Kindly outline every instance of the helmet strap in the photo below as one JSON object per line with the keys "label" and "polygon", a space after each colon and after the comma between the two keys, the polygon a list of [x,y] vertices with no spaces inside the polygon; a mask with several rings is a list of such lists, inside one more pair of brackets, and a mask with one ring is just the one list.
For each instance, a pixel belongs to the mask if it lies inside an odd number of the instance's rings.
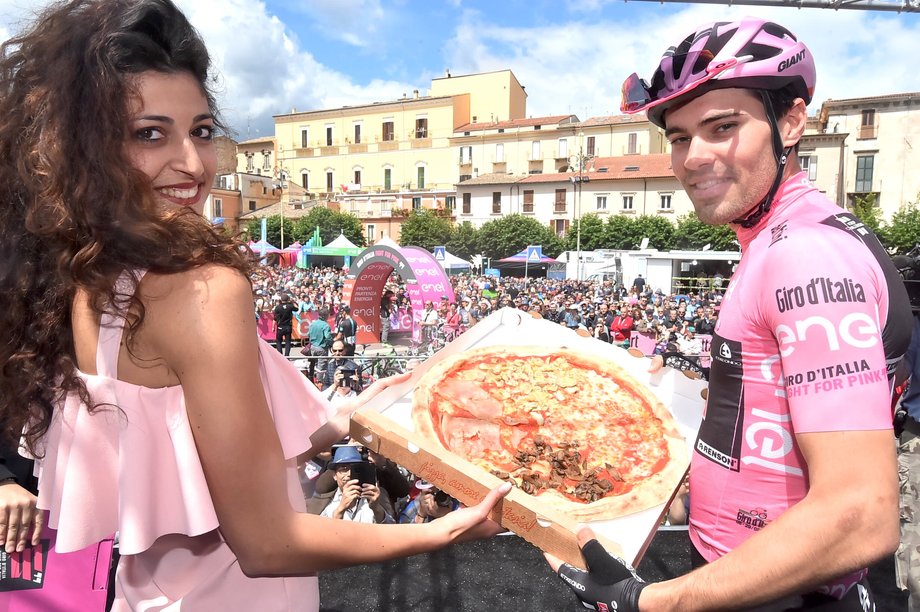
{"label": "helmet strap", "polygon": [[767,90],[758,90],[771,131],[774,157],[777,164],[777,171],[770,189],[765,197],[751,210],[747,216],[731,221],[745,228],[750,228],[755,226],[771,208],[772,202],[781,184],[788,158],[795,148],[789,147],[784,148],[780,134],[774,108],[768,94]]}

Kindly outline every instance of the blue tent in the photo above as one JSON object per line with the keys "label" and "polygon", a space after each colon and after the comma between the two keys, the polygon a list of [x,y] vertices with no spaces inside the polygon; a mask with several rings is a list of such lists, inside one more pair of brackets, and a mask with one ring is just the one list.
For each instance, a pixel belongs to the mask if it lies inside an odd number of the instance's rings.
{"label": "blue tent", "polygon": [[540,253],[539,260],[532,258],[529,262],[527,257],[528,249],[525,249],[518,253],[509,257],[498,260],[498,263],[517,263],[524,264],[525,262],[531,264],[559,263],[556,259],[551,258]]}

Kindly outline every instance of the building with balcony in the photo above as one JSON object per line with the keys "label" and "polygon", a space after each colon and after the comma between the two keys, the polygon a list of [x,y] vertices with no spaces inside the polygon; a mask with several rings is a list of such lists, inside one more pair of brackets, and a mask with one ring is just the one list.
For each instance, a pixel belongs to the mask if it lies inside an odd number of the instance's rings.
{"label": "building with balcony", "polygon": [[[873,195],[885,218],[890,219],[893,214],[909,204],[920,201],[920,175],[915,171],[920,165],[920,92],[912,92],[827,101],[823,103],[814,124],[814,133],[805,138],[839,139],[839,160],[831,159],[828,165],[821,152],[816,150],[811,160],[803,162],[812,174],[812,165],[820,161],[814,182],[831,197],[831,185],[836,186],[835,201],[842,206],[852,205],[856,198]],[[836,174],[836,179],[823,173],[826,166],[831,166]]]}
{"label": "building with balcony", "polygon": [[672,220],[677,216],[691,212],[693,206],[672,172],[669,154],[658,153],[643,155],[627,155],[612,157],[595,157],[587,161],[583,171],[526,175],[488,174],[466,180],[458,184],[457,222],[469,221],[478,228],[487,221],[511,214],[531,216],[561,236],[565,235],[574,220],[590,213],[606,218],[612,215],[662,215]]}
{"label": "building with balcony", "polygon": [[238,164],[284,178],[304,191],[307,200],[322,199],[338,202],[341,210],[353,212],[363,220],[366,231],[398,239],[399,216],[392,212],[425,209],[450,211],[454,205],[458,172],[451,141],[457,129],[487,116],[491,122],[522,118],[526,108],[526,94],[511,70],[436,78],[426,96],[416,91],[395,101],[275,115],[275,137],[273,141],[258,139],[242,143]]}
{"label": "building with balcony", "polygon": [[[693,209],[670,168],[669,145],[662,130],[640,115],[616,115],[580,119],[573,114],[527,117],[525,89],[510,70],[436,78],[424,96],[418,90],[393,101],[276,115],[274,137],[252,139],[239,143],[236,160],[239,176],[267,178],[274,187],[261,196],[283,199],[293,209],[324,203],[360,217],[369,243],[385,236],[398,241],[402,222],[412,210],[430,209],[458,221],[468,220],[479,226],[495,216],[512,212],[532,214],[561,234],[579,214],[654,214],[673,219]],[[907,203],[918,201],[920,176],[910,171],[920,160],[912,145],[920,141],[917,107],[920,94],[908,93],[824,102],[817,116],[810,118],[798,151],[801,163],[813,183],[833,201],[846,207],[857,197],[875,194],[886,219]],[[252,198],[241,194],[240,214],[252,212]],[[268,211],[257,197],[255,209]],[[581,205],[576,208],[576,195],[580,193]]]}

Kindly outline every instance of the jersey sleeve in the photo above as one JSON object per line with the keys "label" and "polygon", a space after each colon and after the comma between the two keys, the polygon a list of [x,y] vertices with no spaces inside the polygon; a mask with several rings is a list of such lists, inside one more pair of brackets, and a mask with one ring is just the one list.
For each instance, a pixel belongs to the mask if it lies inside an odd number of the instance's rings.
{"label": "jersey sleeve", "polygon": [[861,241],[844,232],[820,226],[799,229],[770,244],[763,276],[760,309],[764,321],[776,339],[793,428],[797,432],[887,429],[892,427],[885,353],[882,336],[888,299],[885,276],[875,256]]}

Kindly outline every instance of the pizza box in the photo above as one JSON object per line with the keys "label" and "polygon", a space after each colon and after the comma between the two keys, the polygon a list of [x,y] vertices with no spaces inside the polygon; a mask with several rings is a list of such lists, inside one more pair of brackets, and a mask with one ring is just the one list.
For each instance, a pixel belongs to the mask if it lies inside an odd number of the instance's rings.
{"label": "pizza box", "polygon": [[[598,355],[616,362],[642,383],[670,409],[688,446],[687,465],[702,418],[707,383],[670,368],[664,368],[653,374],[649,374],[650,359],[575,332],[565,327],[512,308],[504,308],[488,316],[436,354],[416,367],[407,381],[388,388],[359,409],[352,417],[351,436],[358,442],[403,466],[417,476],[433,483],[466,505],[473,505],[503,481],[480,467],[416,433],[411,418],[412,395],[419,381],[432,366],[448,356],[470,349],[495,345],[515,345],[561,347]],[[497,507],[495,520],[541,549],[577,566],[585,567],[576,539],[578,522],[515,487]],[[611,519],[588,522],[607,550],[637,565],[655,534],[668,504],[662,503],[649,509]],[[672,484],[675,492],[681,483],[678,479]]]}

